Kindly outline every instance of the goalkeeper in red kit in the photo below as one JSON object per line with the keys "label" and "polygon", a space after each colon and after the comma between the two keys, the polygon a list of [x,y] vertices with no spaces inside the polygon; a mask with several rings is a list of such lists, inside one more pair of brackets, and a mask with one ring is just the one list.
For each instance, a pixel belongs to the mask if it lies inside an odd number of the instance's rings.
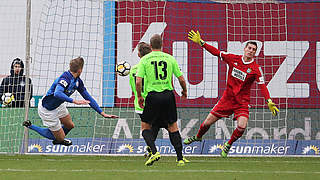
{"label": "goalkeeper in red kit", "polygon": [[228,64],[229,67],[228,72],[227,87],[223,94],[222,98],[218,102],[213,108],[201,125],[196,136],[189,137],[184,140],[184,144],[189,144],[196,141],[201,141],[203,135],[207,132],[211,125],[221,118],[228,117],[234,113],[234,120],[237,120],[237,127],[233,132],[229,141],[225,142],[221,154],[222,157],[226,157],[233,143],[242,136],[246,128],[249,117],[250,89],[254,81],[256,81],[263,95],[267,102],[269,109],[275,117],[279,111],[270,98],[269,92],[265,84],[262,70],[260,66],[254,61],[254,57],[257,50],[257,43],[253,41],[246,42],[243,55],[237,55],[231,54],[221,51],[202,40],[199,32],[194,32],[192,29],[188,34],[188,38],[202,47]]}

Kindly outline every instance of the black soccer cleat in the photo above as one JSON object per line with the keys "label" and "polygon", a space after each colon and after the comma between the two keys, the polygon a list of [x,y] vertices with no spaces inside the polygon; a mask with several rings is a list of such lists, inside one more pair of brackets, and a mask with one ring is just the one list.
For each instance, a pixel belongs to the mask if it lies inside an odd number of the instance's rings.
{"label": "black soccer cleat", "polygon": [[27,121],[24,121],[22,125],[28,128],[32,125],[31,121],[29,120],[25,120]]}
{"label": "black soccer cleat", "polygon": [[68,146],[72,145],[72,141],[67,139],[63,139],[65,140],[58,142],[60,141],[54,140],[51,142],[55,145],[61,144],[60,145]]}

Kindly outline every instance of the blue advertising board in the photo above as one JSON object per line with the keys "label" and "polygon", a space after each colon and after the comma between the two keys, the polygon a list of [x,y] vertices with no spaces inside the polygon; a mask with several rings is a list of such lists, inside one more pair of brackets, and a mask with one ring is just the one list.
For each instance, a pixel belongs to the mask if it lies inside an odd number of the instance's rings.
{"label": "blue advertising board", "polygon": [[[111,154],[143,154],[146,147],[146,145],[143,139],[138,139],[134,140],[130,139],[125,139],[119,140],[120,139],[116,140],[112,143]],[[169,139],[157,139],[155,143],[157,149],[160,154],[172,154],[174,155],[176,153],[174,148],[171,144]],[[187,155],[190,154],[201,154],[202,144],[203,143],[194,143],[191,145],[183,146],[183,154]]]}
{"label": "blue advertising board", "polygon": [[44,139],[29,139],[28,148],[28,153],[42,153],[69,154],[109,154],[110,152],[111,145],[112,141],[109,137],[109,139],[105,138],[104,139],[82,138],[70,138],[71,142],[72,140],[73,145],[69,146],[59,145],[54,145],[52,144],[52,140]]}
{"label": "blue advertising board", "polygon": [[[146,147],[146,145],[143,139],[123,139],[101,138],[71,138],[73,145],[69,146],[57,145],[53,145],[51,140],[45,139],[29,139],[28,153],[41,153],[48,154],[46,153],[65,154],[116,154],[131,155],[144,154]],[[260,140],[239,140],[234,143],[229,151],[229,155],[238,155],[267,156],[303,155],[319,155],[320,141],[318,140],[303,140],[299,141],[295,140]],[[220,155],[225,140],[204,140],[201,142],[196,142],[189,145],[183,145],[183,155]],[[158,139],[155,143],[158,151],[162,154],[175,155],[175,149],[171,144],[169,139]]]}
{"label": "blue advertising board", "polygon": [[320,156],[319,150],[320,148],[320,140],[310,140],[306,141],[306,140],[304,141],[298,141],[296,152],[296,155],[316,155]]}
{"label": "blue advertising board", "polygon": [[[231,148],[229,152],[229,155],[253,155],[255,156],[260,155],[264,156],[273,155],[294,155],[295,153],[295,149],[297,141],[293,140],[264,140],[258,139],[260,140],[239,140],[234,143]],[[223,145],[225,141],[221,140],[205,140],[202,154],[211,155],[216,155],[220,154],[223,147]]]}

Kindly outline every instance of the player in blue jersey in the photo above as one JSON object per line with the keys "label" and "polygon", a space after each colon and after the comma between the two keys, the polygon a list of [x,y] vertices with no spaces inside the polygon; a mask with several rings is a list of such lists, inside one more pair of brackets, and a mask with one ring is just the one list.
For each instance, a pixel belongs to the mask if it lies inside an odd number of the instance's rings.
{"label": "player in blue jersey", "polygon": [[[82,57],[78,57],[70,61],[69,70],[65,72],[58,78],[54,82],[46,94],[39,103],[38,108],[38,113],[42,120],[44,125],[49,128],[43,128],[33,125],[29,120],[23,122],[23,126],[27,127],[35,131],[44,137],[53,140],[53,144],[60,144],[68,146],[72,144],[71,140],[65,139],[65,137],[72,128],[74,128],[74,124],[64,102],[73,103],[79,105],[84,105],[88,104],[97,112],[101,115],[106,118],[117,118],[117,116],[104,113],[97,103],[88,92],[84,86],[83,82],[80,78],[83,69],[84,61]],[[70,96],[77,90],[85,100],[77,100],[70,98]]]}

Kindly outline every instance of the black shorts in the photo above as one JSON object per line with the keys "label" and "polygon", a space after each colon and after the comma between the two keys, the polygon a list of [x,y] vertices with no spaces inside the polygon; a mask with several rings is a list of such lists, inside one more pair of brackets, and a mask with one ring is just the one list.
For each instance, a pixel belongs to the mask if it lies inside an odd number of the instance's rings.
{"label": "black shorts", "polygon": [[141,121],[145,122],[144,121],[144,114],[143,113],[141,114],[138,113],[138,114],[140,117]]}
{"label": "black shorts", "polygon": [[142,121],[152,125],[152,126],[156,126],[160,128],[167,128],[168,124],[172,124],[177,121],[177,110],[176,106],[175,97],[173,91],[166,90],[162,92],[155,92],[153,91],[148,93],[148,94],[145,101],[145,107],[143,113],[143,118],[141,118]]}

